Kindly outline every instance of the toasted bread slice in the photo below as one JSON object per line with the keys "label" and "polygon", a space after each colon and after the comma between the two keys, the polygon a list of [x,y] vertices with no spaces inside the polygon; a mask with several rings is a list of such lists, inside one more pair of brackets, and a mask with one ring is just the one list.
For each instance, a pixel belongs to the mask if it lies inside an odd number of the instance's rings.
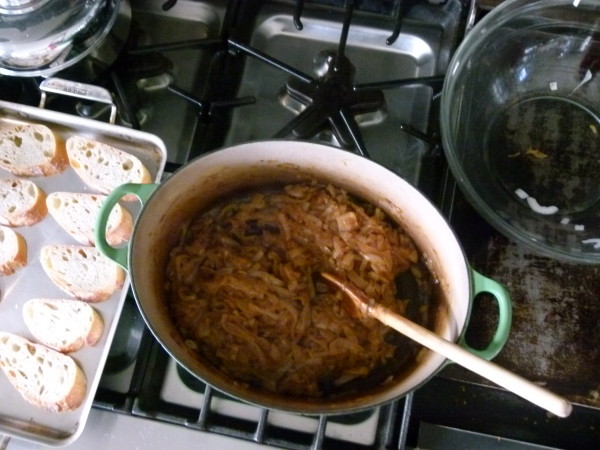
{"label": "toasted bread slice", "polygon": [[69,165],[63,142],[57,140],[53,132],[47,126],[39,124],[17,124],[0,128],[0,166],[17,176],[47,176],[60,173]]}
{"label": "toasted bread slice", "polygon": [[21,235],[8,227],[0,226],[0,276],[5,276],[10,275],[15,272],[18,268],[24,267],[27,263],[27,247],[26,242]]}
{"label": "toasted bread slice", "polygon": [[99,252],[95,247],[88,246],[57,244],[42,246],[40,257],[41,265],[52,282],[63,291],[78,299],[93,303],[103,301],[109,298],[115,291],[123,286],[125,275],[122,268]]}
{"label": "toasted bread slice", "polygon": [[[95,194],[64,192],[52,192],[47,197],[46,202],[48,210],[61,227],[80,243],[86,245],[94,245],[94,228],[99,211],[106,197],[101,194]],[[118,203],[111,213],[109,217],[106,233],[107,242],[113,246],[117,246],[128,240],[131,236],[133,225],[131,214]]]}
{"label": "toasted bread slice", "polygon": [[20,336],[6,332],[0,332],[0,366],[16,390],[30,403],[45,410],[57,412],[75,410],[80,406],[86,396],[87,388],[87,381],[85,375],[79,366],[71,357],[39,344],[35,344]]}
{"label": "toasted bread slice", "polygon": [[86,345],[91,346],[95,345],[102,335],[104,330],[104,322],[99,313],[89,304],[80,300],[66,299],[51,299],[37,298],[26,301],[22,307],[23,320],[36,340],[48,347],[64,353],[74,352]]}
{"label": "toasted bread slice", "polygon": [[47,209],[45,201],[46,195],[44,191],[37,186],[34,182],[27,180],[0,178],[0,225],[4,225],[14,227],[34,225],[43,219],[47,213]]}
{"label": "toasted bread slice", "polygon": [[[136,156],[106,144],[80,136],[72,136],[65,143],[70,164],[84,182],[101,193],[108,194],[115,188],[126,183],[151,183],[151,176],[148,170]],[[124,200],[135,200],[135,195],[124,196]]]}

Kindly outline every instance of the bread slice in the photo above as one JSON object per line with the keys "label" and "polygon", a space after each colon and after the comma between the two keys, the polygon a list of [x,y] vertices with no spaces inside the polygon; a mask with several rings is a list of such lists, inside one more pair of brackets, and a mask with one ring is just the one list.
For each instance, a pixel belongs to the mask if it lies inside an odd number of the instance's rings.
{"label": "bread slice", "polygon": [[96,247],[88,246],[57,244],[51,244],[42,247],[40,254],[41,265],[52,282],[59,288],[73,297],[89,302],[100,302],[109,298],[115,291],[123,286],[125,275],[121,267],[103,255]]}
{"label": "bread slice", "polygon": [[0,178],[0,225],[4,225],[14,227],[34,225],[43,219],[47,213],[47,209],[45,201],[46,195],[44,191],[37,186],[34,182],[27,180]]}
{"label": "bread slice", "polygon": [[18,233],[8,227],[0,226],[0,276],[5,276],[10,275],[15,272],[18,268],[24,267],[27,263],[27,244],[23,237]]}
{"label": "bread slice", "polygon": [[87,390],[87,381],[85,375],[73,358],[39,344],[33,343],[23,337],[7,332],[0,332],[0,366],[13,386],[22,396],[26,400],[37,407],[54,412],[69,411],[77,409],[84,400]]}
{"label": "bread slice", "polygon": [[17,176],[47,176],[61,173],[68,165],[68,161],[62,141],[57,141],[55,135],[47,126],[39,124],[16,124],[0,128],[0,166]]}
{"label": "bread slice", "polygon": [[95,345],[102,335],[104,330],[104,321],[98,312],[89,304],[80,300],[66,299],[53,299],[35,298],[27,301],[23,304],[22,311],[24,322],[36,340],[48,347],[64,353],[74,352],[86,345],[91,346]]}
{"label": "bread slice", "polygon": [[[101,193],[108,194],[115,188],[126,183],[151,183],[151,176],[148,170],[136,156],[106,144],[76,135],[69,138],[66,143],[67,154],[72,167],[84,182]],[[124,196],[124,200],[135,200],[135,195]]]}
{"label": "bread slice", "polygon": [[[59,225],[81,244],[88,245],[94,245],[94,229],[99,211],[106,197],[105,195],[97,194],[62,192],[52,192],[47,197],[46,202],[48,210]],[[113,246],[117,246],[128,240],[131,236],[133,225],[131,214],[118,203],[110,214],[105,235],[108,243]]]}

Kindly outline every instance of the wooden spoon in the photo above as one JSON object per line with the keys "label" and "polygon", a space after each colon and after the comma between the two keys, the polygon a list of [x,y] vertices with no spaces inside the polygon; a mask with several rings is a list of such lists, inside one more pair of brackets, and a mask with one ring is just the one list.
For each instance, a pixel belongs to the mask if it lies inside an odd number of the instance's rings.
{"label": "wooden spoon", "polygon": [[456,344],[446,340],[427,329],[392,311],[380,305],[373,299],[347,281],[343,281],[336,276],[329,273],[322,273],[323,277],[331,282],[345,293],[348,300],[344,305],[353,316],[365,316],[374,318],[422,345],[442,355],[452,361],[470,370],[560,417],[568,417],[572,410],[572,406],[569,401],[516,374],[472,353]]}

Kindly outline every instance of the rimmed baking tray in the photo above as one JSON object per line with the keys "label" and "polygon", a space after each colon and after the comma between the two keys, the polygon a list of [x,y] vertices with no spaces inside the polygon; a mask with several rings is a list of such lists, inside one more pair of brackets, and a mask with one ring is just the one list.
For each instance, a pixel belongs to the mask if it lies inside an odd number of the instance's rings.
{"label": "rimmed baking tray", "polygon": [[[110,348],[129,285],[128,276],[123,287],[107,300],[93,305],[103,317],[105,324],[104,335],[94,347],[85,347],[71,355],[83,369],[88,383],[86,398],[78,409],[72,412],[47,412],[26,402],[10,383],[5,375],[0,370],[0,433],[52,446],[66,445],[77,439],[85,426]],[[166,163],[167,153],[163,141],[155,135],[107,123],[35,107],[0,101],[0,126],[15,123],[35,123],[47,125],[58,136],[66,140],[70,135],[79,134],[108,144],[137,156],[146,165],[154,181],[159,181]],[[0,330],[15,333],[36,342],[22,319],[22,306],[25,301],[33,297],[56,298],[70,298],[49,280],[39,261],[40,250],[43,245],[53,243],[78,244],[55,221],[49,213],[42,221],[32,227],[19,227],[13,228],[25,238],[28,248],[28,264],[12,275],[0,278]],[[48,194],[54,191],[96,192],[82,182],[72,168],[68,167],[63,173],[47,177],[28,177]],[[136,218],[138,202],[121,202]],[[0,178],[18,178],[1,168]]]}

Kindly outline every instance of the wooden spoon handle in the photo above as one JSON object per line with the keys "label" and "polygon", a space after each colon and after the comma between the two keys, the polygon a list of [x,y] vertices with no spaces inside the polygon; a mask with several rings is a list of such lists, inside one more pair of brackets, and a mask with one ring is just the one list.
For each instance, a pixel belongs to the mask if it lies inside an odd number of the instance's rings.
{"label": "wooden spoon handle", "polygon": [[569,401],[498,365],[480,357],[451,342],[444,339],[427,329],[377,304],[370,304],[368,314],[424,346],[444,356],[450,360],[470,370],[560,417],[568,417],[572,410],[572,406]]}

